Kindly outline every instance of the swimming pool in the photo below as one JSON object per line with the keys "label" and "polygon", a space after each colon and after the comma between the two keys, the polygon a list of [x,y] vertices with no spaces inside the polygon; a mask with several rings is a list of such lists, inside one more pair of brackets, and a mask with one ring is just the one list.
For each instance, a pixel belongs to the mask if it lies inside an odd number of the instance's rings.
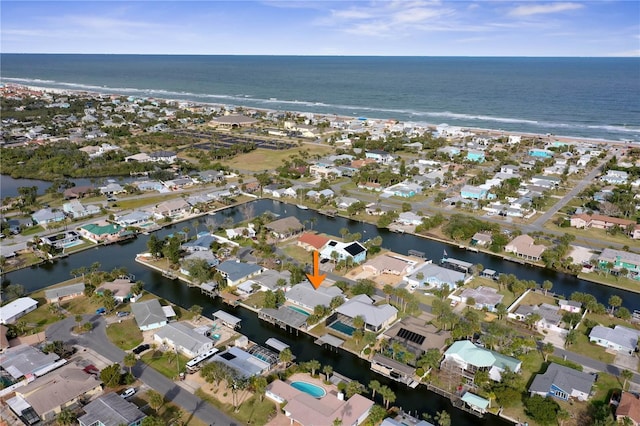
{"label": "swimming pool", "polygon": [[346,324],[345,324],[340,321],[335,321],[337,322],[332,323],[329,327],[339,332],[352,337],[354,330],[355,332],[355,328]]}
{"label": "swimming pool", "polygon": [[300,308],[298,308],[294,306],[288,306],[288,308],[300,313],[306,316],[309,316],[310,314],[310,313]]}
{"label": "swimming pool", "polygon": [[81,240],[76,240],[71,242],[63,244],[61,245],[65,248],[70,248],[79,245],[83,244],[83,241]]}
{"label": "swimming pool", "polygon": [[320,398],[325,397],[326,393],[325,389],[321,387],[307,382],[301,381],[295,381],[291,383],[292,387],[308,394],[315,398]]}

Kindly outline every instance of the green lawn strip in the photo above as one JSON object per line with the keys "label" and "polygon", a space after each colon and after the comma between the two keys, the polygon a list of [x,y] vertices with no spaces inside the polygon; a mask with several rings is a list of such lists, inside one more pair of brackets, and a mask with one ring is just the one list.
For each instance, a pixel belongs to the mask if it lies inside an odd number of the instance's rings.
{"label": "green lawn strip", "polygon": [[21,232],[21,235],[26,236],[39,234],[45,232],[45,229],[40,225],[34,225],[36,226],[29,227],[25,229]]}
{"label": "green lawn strip", "polygon": [[166,402],[159,408],[157,412],[152,409],[148,404],[148,397],[146,392],[142,394],[137,394],[129,400],[134,402],[137,405],[143,407],[142,411],[149,416],[155,416],[160,418],[167,424],[180,424],[186,426],[206,426],[209,424],[202,421],[192,414],[187,412],[175,404],[170,402]]}
{"label": "green lawn strip", "polygon": [[121,322],[108,325],[106,329],[106,333],[111,342],[123,350],[129,350],[134,348],[143,342],[143,336],[136,323],[133,319],[128,319]]}
{"label": "green lawn strip", "polygon": [[262,401],[255,395],[243,402],[240,406],[238,412],[235,412],[234,407],[230,404],[221,402],[210,394],[198,389],[195,393],[195,395],[208,402],[244,424],[263,425],[267,423],[276,413],[276,407],[274,403],[266,398]]}
{"label": "green lawn strip", "polygon": [[301,263],[306,264],[310,264],[312,261],[312,254],[302,248],[292,244],[289,244],[283,247],[283,252],[288,256]]}
{"label": "green lawn strip", "polygon": [[625,277],[617,277],[609,274],[603,275],[596,273],[582,273],[578,275],[578,278],[609,286],[626,290],[638,293],[640,293],[640,281],[633,280]]}
{"label": "green lawn strip", "polygon": [[264,303],[266,295],[266,292],[261,291],[257,291],[250,295],[243,303],[249,306],[256,308],[260,308],[264,307]]}
{"label": "green lawn strip", "polygon": [[231,159],[222,161],[223,164],[232,168],[252,171],[257,172],[274,169],[282,165],[284,160],[288,160],[294,155],[304,151],[308,151],[310,157],[317,154],[322,156],[334,151],[330,146],[306,145],[306,144],[301,147],[297,147],[284,150],[257,149],[245,154],[238,155]]}
{"label": "green lawn strip", "polygon": [[71,299],[70,299],[61,303],[61,307],[69,312],[74,315],[81,314],[94,314],[98,308],[103,307],[101,300],[96,300],[91,297],[81,296]]}
{"label": "green lawn strip", "polygon": [[115,204],[116,207],[124,210],[129,209],[135,209],[141,207],[150,205],[154,205],[168,200],[179,198],[174,194],[169,195],[162,195],[151,197],[137,197],[125,199],[118,200]]}
{"label": "green lawn strip", "polygon": [[[564,218],[567,216],[555,214],[549,221],[544,224],[544,228],[554,231],[575,235],[578,240],[581,238],[588,238],[592,239],[588,246],[592,247],[595,246],[606,247],[608,243],[618,243],[624,245],[629,245],[633,243],[633,240],[623,234],[613,235],[608,234],[605,230],[593,228],[580,229],[571,227],[562,227],[558,226],[553,222],[560,218]],[[599,245],[592,240],[597,240],[601,242]]]}
{"label": "green lawn strip", "polygon": [[549,295],[544,295],[543,293],[535,292],[529,292],[521,302],[520,305],[533,305],[537,306],[543,303],[546,303],[552,305],[556,305],[556,299]]}
{"label": "green lawn strip", "polygon": [[56,322],[64,318],[64,314],[52,310],[51,305],[45,304],[40,304],[40,306],[33,311],[20,318],[18,322],[26,324],[23,334],[32,334],[43,331],[47,328],[47,326]]}
{"label": "green lawn strip", "polygon": [[177,362],[176,359],[176,354],[170,350],[163,352],[159,350],[151,350],[141,356],[141,360],[168,378],[172,380],[176,379],[179,373],[180,372],[184,372],[186,363],[190,359],[181,354],[177,354]]}

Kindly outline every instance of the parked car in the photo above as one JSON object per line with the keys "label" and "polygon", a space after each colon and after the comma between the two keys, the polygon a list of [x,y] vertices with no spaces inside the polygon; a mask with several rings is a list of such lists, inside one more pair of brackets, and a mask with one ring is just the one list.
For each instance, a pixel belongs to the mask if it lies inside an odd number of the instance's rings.
{"label": "parked car", "polygon": [[106,308],[102,307],[96,310],[96,314],[97,314],[101,315],[106,313]]}
{"label": "parked car", "polygon": [[119,395],[124,398],[128,398],[135,394],[135,392],[136,392],[134,388],[128,388]]}
{"label": "parked car", "polygon": [[139,354],[149,349],[151,345],[147,344],[142,344],[131,351],[135,354]]}
{"label": "parked car", "polygon": [[130,313],[126,311],[120,311],[116,313],[117,317],[125,317],[129,315]]}

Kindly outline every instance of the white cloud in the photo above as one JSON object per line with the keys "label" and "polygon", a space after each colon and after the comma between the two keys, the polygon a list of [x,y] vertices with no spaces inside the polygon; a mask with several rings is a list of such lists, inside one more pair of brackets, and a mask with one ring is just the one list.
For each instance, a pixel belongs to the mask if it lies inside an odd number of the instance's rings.
{"label": "white cloud", "polygon": [[564,2],[556,2],[558,3],[536,4],[521,5],[513,9],[508,13],[512,16],[524,17],[528,16],[544,14],[550,14],[580,9],[584,6],[578,3]]}

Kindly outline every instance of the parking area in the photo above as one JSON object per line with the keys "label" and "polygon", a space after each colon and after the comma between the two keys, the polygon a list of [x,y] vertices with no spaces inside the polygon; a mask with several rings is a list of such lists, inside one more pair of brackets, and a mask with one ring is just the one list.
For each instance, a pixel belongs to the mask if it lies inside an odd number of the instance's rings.
{"label": "parking area", "polygon": [[614,362],[615,365],[621,368],[626,369],[637,372],[638,370],[638,359],[634,354],[630,355],[626,353],[617,353]]}

